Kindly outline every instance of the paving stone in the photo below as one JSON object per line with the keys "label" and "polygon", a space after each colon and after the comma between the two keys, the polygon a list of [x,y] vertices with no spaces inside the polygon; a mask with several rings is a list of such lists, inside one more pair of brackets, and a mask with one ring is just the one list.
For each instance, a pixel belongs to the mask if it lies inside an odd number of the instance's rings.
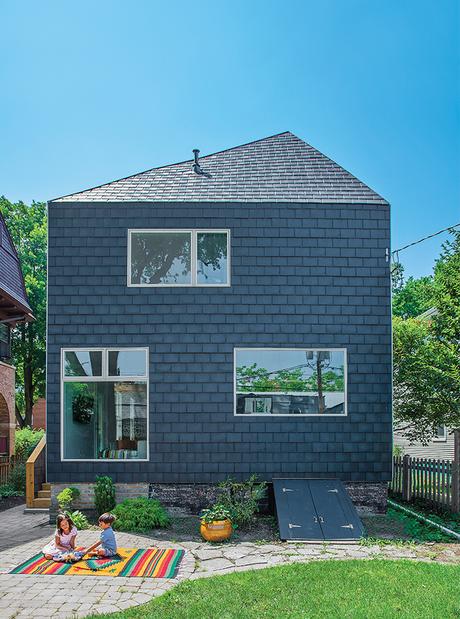
{"label": "paving stone", "polygon": [[268,561],[267,556],[255,555],[249,555],[236,560],[235,563],[237,567],[243,566],[260,565],[267,565]]}
{"label": "paving stone", "polygon": [[214,558],[216,559],[211,559],[202,563],[201,567],[205,570],[209,572],[219,571],[226,568],[233,567],[233,563],[227,559],[223,558]]}
{"label": "paving stone", "polygon": [[211,559],[213,559],[224,556],[221,550],[207,549],[200,549],[193,552],[194,556],[200,560],[205,561]]}

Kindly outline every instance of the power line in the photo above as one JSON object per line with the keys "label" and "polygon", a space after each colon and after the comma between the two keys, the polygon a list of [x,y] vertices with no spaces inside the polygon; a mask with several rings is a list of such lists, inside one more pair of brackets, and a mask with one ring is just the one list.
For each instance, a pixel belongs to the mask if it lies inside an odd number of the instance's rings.
{"label": "power line", "polygon": [[460,226],[460,222],[456,224],[448,227],[432,234],[410,243],[392,252],[392,256],[398,256],[399,252],[400,252],[408,248],[418,244],[424,241],[434,237],[445,232],[451,232],[456,228]]}

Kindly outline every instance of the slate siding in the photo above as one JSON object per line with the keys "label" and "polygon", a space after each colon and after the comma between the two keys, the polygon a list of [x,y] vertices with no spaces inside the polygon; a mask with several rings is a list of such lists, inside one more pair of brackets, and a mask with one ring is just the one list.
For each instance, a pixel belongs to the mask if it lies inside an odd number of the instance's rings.
{"label": "slate siding", "polygon": [[[49,204],[48,375],[47,395],[48,477],[49,482],[92,482],[95,474],[110,474],[116,482],[211,483],[230,475],[243,478],[254,472],[267,479],[281,475],[338,477],[345,481],[382,482],[391,478],[391,333],[389,271],[384,252],[389,246],[389,209],[388,205],[184,203],[54,203]],[[60,348],[74,346],[148,346],[150,355],[150,463],[60,462]],[[346,347],[348,352],[348,417],[233,417],[233,347],[266,347]],[[127,228],[176,228],[227,228],[231,230],[232,284],[230,288],[127,288]]]}

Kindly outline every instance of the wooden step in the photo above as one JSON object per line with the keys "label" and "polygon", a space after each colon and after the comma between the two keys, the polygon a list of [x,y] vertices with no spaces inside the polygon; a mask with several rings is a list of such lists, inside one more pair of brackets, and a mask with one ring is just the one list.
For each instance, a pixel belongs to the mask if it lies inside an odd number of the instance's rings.
{"label": "wooden step", "polygon": [[51,484],[47,482],[46,482],[42,484],[42,490],[51,491]]}
{"label": "wooden step", "polygon": [[49,508],[51,504],[51,499],[49,498],[35,498],[33,501],[33,508]]}
{"label": "wooden step", "polygon": [[39,491],[38,492],[38,498],[46,498],[51,499],[51,491],[49,490],[41,490]]}

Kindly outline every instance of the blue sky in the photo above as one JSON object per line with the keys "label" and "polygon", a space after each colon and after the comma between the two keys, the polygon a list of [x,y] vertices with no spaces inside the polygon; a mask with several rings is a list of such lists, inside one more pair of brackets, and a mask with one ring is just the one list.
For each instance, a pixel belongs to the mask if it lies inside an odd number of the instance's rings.
{"label": "blue sky", "polygon": [[[11,2],[0,0],[0,90],[0,193],[12,200],[45,200],[163,164],[188,159],[196,146],[205,154],[289,129],[348,169],[392,202],[393,249],[460,221],[460,3],[456,0],[385,0],[306,0],[156,1],[152,0],[55,2],[50,0]],[[429,273],[445,235],[400,254],[408,274],[418,275]]]}

